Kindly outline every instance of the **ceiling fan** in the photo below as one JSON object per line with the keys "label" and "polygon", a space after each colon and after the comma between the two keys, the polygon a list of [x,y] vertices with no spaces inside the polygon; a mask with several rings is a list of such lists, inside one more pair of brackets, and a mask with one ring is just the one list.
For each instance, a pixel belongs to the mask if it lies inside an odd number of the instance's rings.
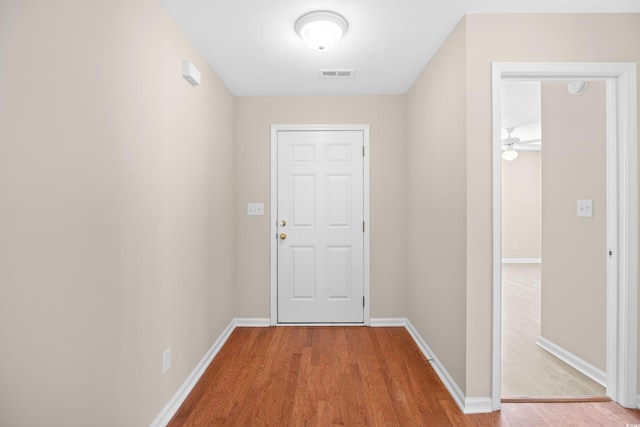
{"label": "ceiling fan", "polygon": [[541,139],[539,138],[524,140],[518,137],[512,137],[511,135],[517,127],[504,128],[508,135],[507,138],[502,139],[502,158],[509,161],[514,160],[518,155],[518,151],[533,150],[539,149]]}

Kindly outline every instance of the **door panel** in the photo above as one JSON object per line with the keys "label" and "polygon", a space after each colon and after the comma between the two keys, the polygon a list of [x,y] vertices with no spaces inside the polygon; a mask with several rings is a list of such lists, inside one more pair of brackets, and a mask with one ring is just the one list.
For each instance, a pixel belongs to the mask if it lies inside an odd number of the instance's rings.
{"label": "door panel", "polygon": [[278,131],[278,219],[278,283],[277,287],[278,311],[278,322],[305,323],[355,322],[360,323],[364,321],[363,297],[364,293],[364,234],[362,228],[364,214],[363,131]]}
{"label": "door panel", "polygon": [[315,176],[307,176],[293,175],[290,177],[291,189],[290,193],[291,201],[290,199],[291,212],[290,216],[292,220],[290,228],[297,229],[313,229],[315,224],[314,218],[315,214],[315,209],[314,205],[315,197]]}
{"label": "door panel", "polygon": [[329,291],[327,296],[328,300],[349,300],[351,296],[351,290],[352,286],[351,279],[351,247],[327,247],[327,270]]}
{"label": "door panel", "polygon": [[291,301],[314,301],[315,276],[314,272],[315,262],[315,247],[292,247],[289,252],[291,271],[290,269]]}
{"label": "door panel", "polygon": [[326,196],[327,229],[348,229],[352,227],[351,202],[351,176],[328,176],[326,188],[327,192]]}

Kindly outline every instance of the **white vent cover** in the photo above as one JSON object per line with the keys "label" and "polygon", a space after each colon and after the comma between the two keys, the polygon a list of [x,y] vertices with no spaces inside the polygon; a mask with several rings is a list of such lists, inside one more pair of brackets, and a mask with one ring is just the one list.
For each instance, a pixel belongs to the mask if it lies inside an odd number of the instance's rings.
{"label": "white vent cover", "polygon": [[354,77],[355,70],[351,69],[321,69],[320,74],[321,78],[350,78]]}

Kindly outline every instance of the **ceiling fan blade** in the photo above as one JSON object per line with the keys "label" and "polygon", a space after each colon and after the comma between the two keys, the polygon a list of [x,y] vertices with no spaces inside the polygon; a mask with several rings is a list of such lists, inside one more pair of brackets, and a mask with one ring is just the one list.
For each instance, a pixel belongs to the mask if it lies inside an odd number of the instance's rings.
{"label": "ceiling fan blade", "polygon": [[540,143],[542,142],[541,138],[534,138],[536,139],[532,139],[520,141],[517,143],[522,144],[531,144]]}
{"label": "ceiling fan blade", "polygon": [[514,137],[507,137],[509,138],[504,138],[501,140],[503,144],[511,144],[518,143],[520,142],[520,138]]}

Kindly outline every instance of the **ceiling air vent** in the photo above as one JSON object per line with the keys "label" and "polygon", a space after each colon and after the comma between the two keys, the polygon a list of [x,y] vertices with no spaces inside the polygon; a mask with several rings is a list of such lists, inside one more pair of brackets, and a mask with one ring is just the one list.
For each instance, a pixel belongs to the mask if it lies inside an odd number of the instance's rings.
{"label": "ceiling air vent", "polygon": [[351,69],[324,69],[320,71],[321,78],[351,78],[355,75],[355,70]]}

